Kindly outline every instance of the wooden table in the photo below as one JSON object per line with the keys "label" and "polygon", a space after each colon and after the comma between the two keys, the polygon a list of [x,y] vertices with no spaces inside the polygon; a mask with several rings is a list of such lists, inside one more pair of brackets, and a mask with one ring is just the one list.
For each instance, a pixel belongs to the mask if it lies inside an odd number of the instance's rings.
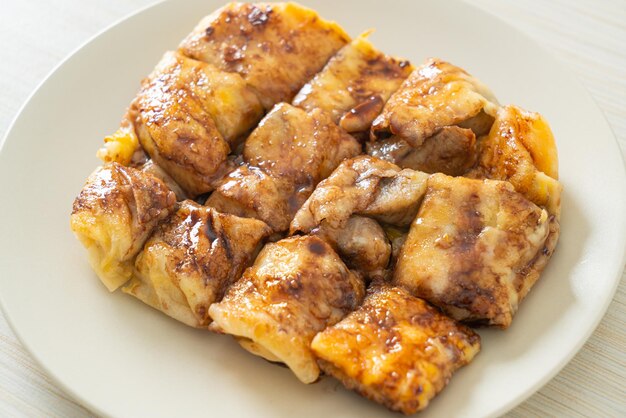
{"label": "wooden table", "polygon": [[[618,139],[624,156],[626,148],[626,0],[560,0],[556,1],[470,0],[473,4],[498,16],[531,36],[560,59],[569,70],[574,72],[588,89],[604,112]],[[20,1],[4,0],[0,5],[0,42],[3,58],[0,63],[0,137],[4,135],[10,122],[29,94],[53,67],[87,39],[121,17],[152,2],[154,0],[42,0]],[[599,327],[571,363],[541,390],[507,415],[511,417],[551,416],[626,417],[626,275],[624,275],[616,295]],[[17,340],[0,313],[0,417],[35,416],[84,417],[93,415],[74,401],[54,384],[38,366]]]}

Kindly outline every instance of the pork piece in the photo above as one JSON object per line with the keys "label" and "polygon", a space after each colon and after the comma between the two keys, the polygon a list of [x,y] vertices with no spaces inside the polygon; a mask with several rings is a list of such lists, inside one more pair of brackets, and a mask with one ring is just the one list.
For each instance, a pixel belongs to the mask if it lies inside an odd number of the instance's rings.
{"label": "pork piece", "polygon": [[349,133],[358,133],[368,131],[372,122],[380,113],[384,105],[391,95],[409,75],[413,69],[408,61],[391,57],[380,52],[366,39],[368,32],[342,48],[313,79],[304,86],[292,101],[294,105],[310,111],[319,108],[329,113],[333,121]]}
{"label": "pork piece", "polygon": [[85,185],[74,202],[70,221],[72,230],[84,246],[88,249],[90,264],[109,291],[113,291],[130,279],[132,274],[134,259],[157,224],[171,213],[176,201],[174,193],[168,189],[162,181],[151,175],[130,167],[125,167],[115,162],[99,168],[89,176]]}
{"label": "pork piece", "polygon": [[315,74],[321,70],[331,56],[351,39],[338,24],[324,20],[314,11],[294,3],[258,3],[254,4],[238,3],[230,3],[203,19],[194,30],[179,46],[179,51],[188,56],[214,65],[225,71],[239,73],[255,91],[267,110],[277,103],[291,100],[301,87]]}
{"label": "pork piece", "polygon": [[325,224],[333,228],[343,228],[351,215],[369,216],[382,222],[400,226],[407,226],[413,221],[426,188],[427,174],[407,169],[403,170],[391,163],[369,156],[359,156],[342,162],[326,180],[322,181],[297,213],[290,227],[290,233],[301,232],[307,233],[319,226]]}
{"label": "pork piece", "polygon": [[509,326],[520,303],[537,279],[554,249],[558,235],[558,221],[546,211],[525,198],[509,182],[448,177],[442,174],[435,174],[429,178],[427,192],[399,255],[392,282],[407,288],[416,296],[422,298],[439,307],[454,319],[504,328]]}
{"label": "pork piece", "polygon": [[131,106],[130,113],[140,144],[150,157],[162,168],[192,197],[212,190],[215,181],[222,177],[228,166],[228,155],[241,136],[252,128],[262,116],[262,108],[255,95],[238,74],[225,73],[207,64],[187,58],[175,53],[167,53],[149,77],[144,81],[140,92]]}
{"label": "pork piece", "polygon": [[284,362],[304,384],[314,382],[319,377],[319,368],[310,349],[310,343],[316,333],[337,322],[361,303],[364,295],[364,286],[360,278],[349,270],[329,245],[319,238],[310,236],[286,238],[276,243],[266,244],[252,267],[245,272],[242,278],[229,289],[222,301],[211,306],[209,312],[212,319],[211,329],[236,336],[244,348],[271,361]]}
{"label": "pork piece", "polygon": [[391,244],[384,230],[376,220],[369,218],[355,215],[350,217],[344,227],[334,228],[323,221],[319,227],[312,229],[311,234],[318,236],[331,244],[349,268],[358,272],[365,278],[372,280],[378,278],[383,279],[387,277],[392,250]]}
{"label": "pork piece", "polygon": [[439,59],[430,59],[423,65],[416,69],[389,100],[381,113],[372,124],[371,135],[372,143],[368,145],[368,153],[407,168],[429,172],[441,172],[452,175],[461,175],[474,164],[476,157],[475,138],[489,132],[498,108],[497,100],[486,86],[462,69]]}
{"label": "pork piece", "polygon": [[429,403],[447,384],[455,371],[470,362],[480,349],[480,337],[470,329],[448,318],[422,300],[412,296],[403,289],[382,284],[378,284],[369,288],[363,305],[339,322],[316,335],[310,348],[318,358],[321,369],[326,373],[338,379],[348,388],[395,411],[412,414],[427,407]]}
{"label": "pork piece", "polygon": [[269,226],[260,221],[220,213],[214,209],[201,206],[191,200],[185,200],[178,205],[178,210],[158,227],[145,245],[144,249],[138,256],[135,264],[136,272],[133,278],[122,290],[136,297],[145,303],[190,326],[199,327],[207,327],[210,321],[208,313],[210,304],[220,300],[228,287],[240,277],[245,268],[251,264],[265,238],[270,234]]}
{"label": "pork piece", "polygon": [[317,108],[309,112],[281,102],[261,122],[248,138],[243,151],[243,157],[246,164],[224,178],[205,204],[223,211],[244,216],[250,216],[262,220],[272,227],[275,232],[286,231],[296,212],[312,192],[319,181],[327,177],[342,160],[360,154],[361,147],[357,140],[336,126],[327,114]]}
{"label": "pork piece", "polygon": [[547,208],[548,212],[559,217],[560,213],[560,199],[562,187],[558,180],[558,155],[553,135],[547,122],[539,113],[529,112],[515,106],[506,106],[499,111],[494,124],[488,136],[480,139],[479,146],[479,159],[476,167],[467,174],[470,177],[506,180],[512,183],[516,190],[538,205]]}
{"label": "pork piece", "polygon": [[368,142],[366,146],[368,154],[395,164],[403,168],[408,168],[434,174],[438,172],[454,176],[458,176],[463,174],[473,167],[476,161],[476,137],[472,130],[461,128],[457,126],[448,126],[443,128],[437,133],[426,139],[420,147],[414,148],[406,141],[396,136],[381,141]]}

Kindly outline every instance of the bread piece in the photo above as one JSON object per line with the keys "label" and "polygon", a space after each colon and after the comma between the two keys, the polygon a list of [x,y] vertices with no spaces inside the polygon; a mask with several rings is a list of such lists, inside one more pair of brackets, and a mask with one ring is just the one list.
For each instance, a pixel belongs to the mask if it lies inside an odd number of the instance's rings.
{"label": "bread piece", "polygon": [[337,23],[324,20],[314,11],[294,3],[229,3],[203,19],[194,30],[179,46],[179,51],[185,55],[212,64],[225,71],[239,73],[256,92],[267,111],[280,102],[290,102],[293,97],[310,78],[322,69],[330,57],[351,39]]}
{"label": "bread piece", "polygon": [[319,369],[310,348],[310,343],[316,333],[337,322],[360,304],[364,295],[363,282],[350,271],[327,243],[317,237],[305,236],[288,238],[265,246],[252,267],[245,272],[242,278],[231,287],[222,301],[211,306],[209,312],[213,320],[211,329],[233,335],[238,338],[244,348],[271,361],[283,361],[303,383],[311,383],[318,379]]}
{"label": "bread piece", "polygon": [[391,410],[411,414],[426,408],[431,400],[445,387],[456,370],[470,362],[480,349],[480,337],[468,328],[456,323],[422,300],[412,296],[403,289],[380,284],[370,288],[363,304],[339,322],[316,335],[310,347],[318,358],[320,366],[324,372],[340,380],[345,386],[374,401],[382,404]]}
{"label": "bread piece", "polygon": [[176,201],[174,193],[168,189],[162,181],[151,175],[131,167],[126,167],[114,162],[98,168],[89,177],[85,185],[75,200],[70,220],[72,230],[89,252],[89,259],[92,266],[109,291],[113,291],[131,278],[135,257],[158,223],[170,214]]}
{"label": "bread piece", "polygon": [[180,203],[176,212],[157,227],[136,260],[134,278],[122,289],[127,293],[133,295],[149,305],[188,325],[196,327],[206,327],[210,321],[208,311],[211,304],[220,300],[228,287],[240,277],[245,268],[251,264],[263,242],[270,232],[269,227],[260,221],[220,213],[214,209],[201,206],[192,201],[187,200]]}
{"label": "bread piece", "polygon": [[509,182],[448,177],[442,174],[436,174],[429,177],[427,192],[399,255],[392,282],[407,288],[416,296],[427,300],[457,320],[508,328],[521,301],[538,278],[547,258],[552,254],[558,233],[558,224],[552,215],[517,193]]}
{"label": "bread piece", "polygon": [[357,38],[337,52],[320,72],[302,88],[293,101],[294,105],[310,111],[319,108],[329,113],[333,121],[350,133],[364,132],[368,131],[372,122],[378,115],[393,92],[397,90],[413,69],[408,61],[391,57],[379,51],[366,39],[367,33]]}

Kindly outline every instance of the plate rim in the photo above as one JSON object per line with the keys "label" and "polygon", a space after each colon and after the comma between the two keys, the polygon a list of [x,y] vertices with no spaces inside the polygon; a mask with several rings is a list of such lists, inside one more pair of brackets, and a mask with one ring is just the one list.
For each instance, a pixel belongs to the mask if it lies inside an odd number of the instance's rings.
{"label": "plate rim", "polygon": [[[593,322],[579,338],[577,343],[567,350],[567,354],[557,362],[521,395],[503,404],[492,412],[491,416],[499,416],[520,405],[535,394],[558,374],[580,351],[605,317],[610,304],[614,301],[616,292],[626,268],[626,221],[624,221],[621,243],[622,255],[620,262],[612,269],[613,273],[610,277],[614,277],[609,296],[604,300]],[[81,51],[94,41],[122,23],[163,4],[179,2],[179,0],[155,0],[115,20],[84,40],[60,60],[37,84],[21,105],[11,120],[5,133],[0,140],[0,155],[2,155],[6,144],[12,135],[15,126],[33,99],[55,74]],[[476,11],[500,22],[516,35],[551,57],[568,77],[570,82],[577,84],[580,90],[591,102],[603,119],[603,123],[611,133],[611,145],[621,158],[621,183],[626,184],[626,158],[622,151],[613,127],[596,99],[582,82],[577,75],[572,72],[561,58],[555,55],[549,49],[522,30],[490,11],[464,0],[454,0]],[[108,412],[100,408],[52,372],[31,347],[15,324],[10,312],[5,308],[4,296],[0,292],[0,308],[10,328],[20,343],[39,367],[44,371],[54,384],[70,396],[71,402],[101,416],[113,416]],[[626,202],[626,190],[622,190],[622,197]],[[233,1],[254,2],[254,0],[231,0]],[[280,0],[261,0],[267,2],[280,2]],[[225,4],[230,0],[218,0]]]}

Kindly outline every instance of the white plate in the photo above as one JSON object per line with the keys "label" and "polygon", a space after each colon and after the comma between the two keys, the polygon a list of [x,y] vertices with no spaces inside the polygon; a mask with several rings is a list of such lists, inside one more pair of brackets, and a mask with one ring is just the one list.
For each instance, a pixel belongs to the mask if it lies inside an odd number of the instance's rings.
{"label": "white plate", "polygon": [[[0,155],[0,297],[7,316],[22,342],[61,386],[97,413],[121,417],[223,416],[312,417],[335,416],[364,418],[384,415],[386,410],[345,390],[330,377],[309,387],[299,383],[288,371],[245,353],[229,338],[187,328],[125,295],[108,293],[88,267],[86,253],[69,231],[68,220],[72,201],[97,163],[94,154],[104,136],[113,131],[143,76],[148,73],[165,50],[173,48],[201,17],[219,7],[220,1],[200,0],[158,4],[119,23],[86,44],[52,73],[26,104],[10,131]],[[373,0],[321,1],[312,4],[322,15],[340,22],[353,36],[371,27],[378,28],[373,40],[385,52],[402,55],[418,64],[429,56],[439,56],[462,66],[491,86],[502,103],[513,103],[544,113],[556,134],[564,186],[562,234],[556,254],[507,331],[480,330],[484,349],[472,365],[460,371],[422,417],[471,417],[499,415],[525,399],[561,369],[596,327],[613,295],[623,263],[626,234],[626,183],[621,154],[603,117],[584,90],[546,52],[497,19],[463,3],[405,0],[382,3]]]}

